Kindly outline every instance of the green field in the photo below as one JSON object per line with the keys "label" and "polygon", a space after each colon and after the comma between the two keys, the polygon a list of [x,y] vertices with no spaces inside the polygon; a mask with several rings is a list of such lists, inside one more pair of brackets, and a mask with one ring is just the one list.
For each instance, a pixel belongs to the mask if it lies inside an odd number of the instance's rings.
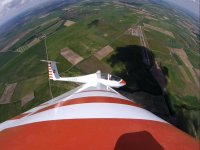
{"label": "green field", "polygon": [[2,95],[4,91],[5,87],[5,86],[2,82],[0,85],[0,95]]}
{"label": "green field", "polygon": [[4,82],[6,81],[9,83],[20,81],[33,77],[46,72],[46,70],[44,70],[45,66],[46,65],[39,60],[41,60],[46,58],[43,41],[42,42],[38,44],[29,49],[29,51],[26,51],[20,55],[19,55],[14,59],[5,65],[0,69],[0,82]]}
{"label": "green field", "polygon": [[18,57],[19,53],[11,52],[3,52],[5,53],[1,53],[0,56],[0,64],[1,68],[5,65],[12,59],[14,59],[17,55]]}

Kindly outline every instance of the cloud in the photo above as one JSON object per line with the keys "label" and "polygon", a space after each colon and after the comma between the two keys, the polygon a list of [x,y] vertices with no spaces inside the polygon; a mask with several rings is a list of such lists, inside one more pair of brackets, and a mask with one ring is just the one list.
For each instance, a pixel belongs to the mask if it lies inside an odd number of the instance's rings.
{"label": "cloud", "polygon": [[0,6],[4,7],[5,5],[13,1],[14,0],[3,0],[0,2]]}
{"label": "cloud", "polygon": [[193,2],[195,3],[199,1],[200,0],[184,0],[190,2],[188,1]]}
{"label": "cloud", "polygon": [[22,0],[12,0],[14,1],[9,1],[11,2],[7,4],[7,8],[11,9],[12,8],[16,8],[20,6],[20,1]]}
{"label": "cloud", "polygon": [[199,4],[200,0],[175,0],[177,1],[173,0],[164,0],[170,2],[181,7],[186,9],[191,12],[197,16],[199,16],[199,10],[200,12],[199,8]]}
{"label": "cloud", "polygon": [[2,23],[20,13],[25,10],[30,8],[36,5],[45,1],[47,0],[0,0],[0,18],[1,22],[0,23]]}
{"label": "cloud", "polygon": [[7,10],[5,9],[17,8],[23,5],[25,5],[32,1],[33,0],[3,0],[1,1],[0,2],[0,6],[3,8],[1,9]]}

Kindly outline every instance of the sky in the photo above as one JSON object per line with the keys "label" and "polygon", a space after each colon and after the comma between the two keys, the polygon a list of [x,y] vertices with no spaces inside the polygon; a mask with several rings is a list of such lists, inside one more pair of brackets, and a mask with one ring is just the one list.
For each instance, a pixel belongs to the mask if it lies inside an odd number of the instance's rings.
{"label": "sky", "polygon": [[41,3],[44,3],[46,1],[54,1],[52,0],[0,0],[0,25],[4,23],[6,21],[19,14],[24,11]]}
{"label": "sky", "polygon": [[163,0],[166,1],[173,3],[182,7],[192,12],[198,16],[199,16],[200,10],[199,11],[200,4],[200,0]]}
{"label": "sky", "polygon": [[[23,11],[24,11],[30,8],[46,1],[56,1],[54,0],[0,0],[0,25],[4,23],[4,22],[17,15]],[[166,0],[164,1],[169,1],[174,3],[187,9],[191,11],[196,14],[199,14],[199,2],[200,0]]]}

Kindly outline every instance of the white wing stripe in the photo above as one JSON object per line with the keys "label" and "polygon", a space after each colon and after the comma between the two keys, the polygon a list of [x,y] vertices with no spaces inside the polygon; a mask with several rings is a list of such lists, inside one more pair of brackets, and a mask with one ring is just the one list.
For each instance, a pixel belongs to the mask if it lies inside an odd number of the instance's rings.
{"label": "white wing stripe", "polygon": [[94,119],[98,118],[127,119],[133,119],[148,120],[161,122],[166,123],[165,121],[146,110],[145,109],[133,106],[121,104],[99,103],[85,103],[81,104],[78,104],[65,106],[52,109],[42,112],[13,121],[14,120],[7,121],[1,124],[0,127],[0,131],[9,128],[13,127],[32,123],[37,122],[54,120],[73,119]]}

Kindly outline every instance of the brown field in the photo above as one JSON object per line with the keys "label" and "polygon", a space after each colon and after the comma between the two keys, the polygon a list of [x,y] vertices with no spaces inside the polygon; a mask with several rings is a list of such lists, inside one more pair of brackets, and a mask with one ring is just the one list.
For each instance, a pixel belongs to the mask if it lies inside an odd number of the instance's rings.
{"label": "brown field", "polygon": [[34,99],[35,95],[34,97],[34,92],[33,91],[29,93],[24,96],[21,100],[21,106],[23,106],[29,102],[33,99]]}
{"label": "brown field", "polygon": [[169,20],[169,18],[165,16],[164,16],[160,19],[163,20]]}
{"label": "brown field", "polygon": [[111,2],[117,6],[125,6],[131,8],[137,8],[135,6],[131,5],[118,1],[113,1]]}
{"label": "brown field", "polygon": [[151,20],[158,21],[157,19],[150,16],[145,16],[144,18]]}
{"label": "brown field", "polygon": [[114,49],[109,45],[106,46],[100,50],[95,53],[94,56],[98,58],[100,60],[107,56],[108,55],[112,52],[113,52]]}
{"label": "brown field", "polygon": [[64,26],[68,27],[76,23],[73,21],[67,20],[64,24]]}
{"label": "brown field", "polygon": [[163,29],[158,27],[152,26],[148,24],[143,23],[144,27],[157,31],[162,33],[173,38],[175,38],[173,33],[167,30],[165,30]]}
{"label": "brown field", "polygon": [[195,81],[196,84],[199,88],[199,82],[198,77],[197,77],[192,65],[190,61],[189,60],[187,55],[183,49],[169,48],[172,53],[174,53],[179,56],[179,57],[182,61],[182,63],[183,61],[185,65],[189,70],[192,76]]}
{"label": "brown field", "polygon": [[78,65],[77,63],[77,68],[78,68],[83,72],[86,74],[94,73],[98,70],[101,70],[102,72],[111,73],[112,71],[112,69],[108,66],[97,59],[96,57],[92,56],[90,58],[86,59],[80,63]]}
{"label": "brown field", "polygon": [[48,12],[47,14],[46,14],[39,16],[40,19],[43,18],[47,17],[49,14]]}
{"label": "brown field", "polygon": [[53,22],[57,20],[57,21],[61,19],[58,17],[51,19],[41,24],[40,23],[40,27],[44,26],[50,23],[51,22]]}
{"label": "brown field", "polygon": [[197,73],[198,78],[200,78],[200,69],[195,69],[196,75]]}
{"label": "brown field", "polygon": [[[144,16],[144,17],[147,17],[147,19],[150,19],[151,18],[153,21],[155,18],[153,18],[154,17],[154,15],[152,15],[151,13],[144,9],[139,9],[139,10],[136,10],[136,13]],[[156,20],[157,21],[157,19]],[[153,18],[153,19],[152,18]]]}
{"label": "brown field", "polygon": [[183,66],[178,65],[179,68],[181,72],[184,77],[185,81],[189,82],[187,83],[191,82],[191,81],[183,67]]}
{"label": "brown field", "polygon": [[26,45],[29,47],[31,47],[36,44],[40,42],[41,41],[37,38],[34,38],[31,42]]}
{"label": "brown field", "polygon": [[12,83],[14,84],[8,84],[5,89],[3,94],[0,99],[0,104],[5,104],[10,103],[10,101],[14,92],[17,85],[17,83]]}
{"label": "brown field", "polygon": [[83,60],[83,58],[70,49],[66,47],[66,48],[61,49],[60,54],[72,64],[75,65],[81,61]]}

